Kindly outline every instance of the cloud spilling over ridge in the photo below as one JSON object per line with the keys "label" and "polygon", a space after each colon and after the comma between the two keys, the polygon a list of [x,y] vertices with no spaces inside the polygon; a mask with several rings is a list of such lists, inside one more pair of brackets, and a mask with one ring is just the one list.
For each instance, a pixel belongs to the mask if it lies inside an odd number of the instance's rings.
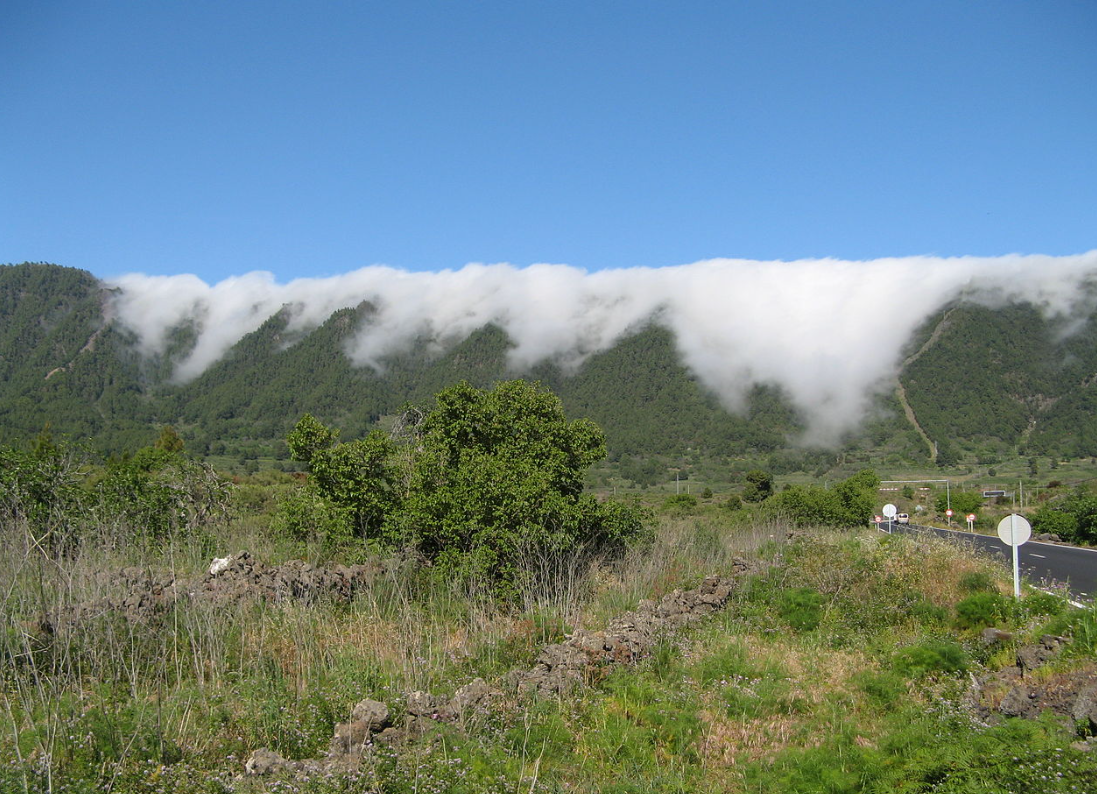
{"label": "cloud spilling over ridge", "polygon": [[378,310],[346,352],[357,365],[381,367],[384,357],[424,337],[443,347],[492,322],[504,328],[516,345],[509,361],[517,373],[548,357],[571,366],[653,320],[674,331],[683,362],[732,409],[739,407],[751,383],[778,383],[805,415],[815,440],[829,440],[861,421],[873,394],[896,375],[903,346],[926,318],[958,297],[993,305],[1031,301],[1050,314],[1071,316],[1082,308],[1083,285],[1097,275],[1097,250],[1076,256],[914,257],[860,261],[824,259],[786,262],[716,259],[672,267],[587,271],[563,265],[473,265],[435,273],[409,272],[381,266],[366,267],[343,275],[277,283],[270,273],[255,272],[209,285],[194,276],[124,276],[111,283],[122,290],[115,303],[120,321],[137,333],[146,352],[163,352],[170,330],[189,321],[199,333],[196,347],[175,373],[181,381],[195,377],[285,305],[291,307],[291,328],[306,329],[320,324],[334,311],[368,301]]}

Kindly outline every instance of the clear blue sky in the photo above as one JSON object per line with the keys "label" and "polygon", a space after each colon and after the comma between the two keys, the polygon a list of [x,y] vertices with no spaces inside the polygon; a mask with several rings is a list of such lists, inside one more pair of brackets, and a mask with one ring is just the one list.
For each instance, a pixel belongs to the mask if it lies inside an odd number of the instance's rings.
{"label": "clear blue sky", "polygon": [[708,2],[414,2],[273,2],[4,0],[0,16],[0,262],[47,261],[89,269],[97,275],[194,273],[210,282],[261,268],[280,279],[337,274],[379,262],[414,271],[458,268],[468,262],[565,263],[588,269],[679,264],[710,257],[766,259],[1027,253],[1070,254],[1097,248],[1097,4],[1091,0]]}

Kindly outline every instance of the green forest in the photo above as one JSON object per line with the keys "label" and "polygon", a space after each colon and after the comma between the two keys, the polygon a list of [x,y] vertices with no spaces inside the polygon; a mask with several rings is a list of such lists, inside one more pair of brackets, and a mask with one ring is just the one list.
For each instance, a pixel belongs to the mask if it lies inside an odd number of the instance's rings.
{"label": "green forest", "polygon": [[818,478],[847,475],[863,466],[958,466],[1037,456],[1060,460],[1097,457],[1097,417],[1091,385],[1097,372],[1097,326],[1092,318],[1047,318],[1033,305],[1013,304],[993,308],[960,300],[928,320],[909,343],[907,362],[898,376],[903,392],[881,392],[863,425],[830,448],[803,447],[797,441],[806,423],[776,385],[751,385],[742,411],[730,413],[680,361],[672,332],[653,321],[570,370],[548,360],[523,373],[508,370],[507,353],[513,345],[500,327],[488,325],[440,351],[423,343],[385,359],[380,370],[354,366],[342,351],[375,310],[368,303],[335,312],[316,328],[290,331],[289,310],[276,313],[195,379],[183,384],[171,379],[176,364],[194,347],[195,327],[175,327],[162,354],[142,354],[133,336],[112,317],[110,291],[88,272],[46,264],[0,265],[0,442],[23,443],[45,429],[104,455],[120,455],[154,442],[163,425],[173,425],[186,440],[190,454],[237,472],[265,468],[298,469],[284,439],[304,412],[355,437],[389,428],[406,404],[422,404],[442,389],[464,380],[480,389],[515,376],[538,382],[559,396],[568,417],[594,420],[606,432],[607,468],[639,487],[718,464],[732,477],[756,466],[779,473],[802,472]]}

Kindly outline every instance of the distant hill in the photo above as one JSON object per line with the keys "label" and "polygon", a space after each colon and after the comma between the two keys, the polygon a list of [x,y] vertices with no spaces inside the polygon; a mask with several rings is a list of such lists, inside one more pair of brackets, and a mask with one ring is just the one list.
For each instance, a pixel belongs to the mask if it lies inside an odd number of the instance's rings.
{"label": "distant hill", "polygon": [[117,452],[152,442],[163,423],[177,425],[195,454],[285,457],[284,436],[306,410],[342,429],[344,438],[360,435],[408,402],[426,403],[437,390],[462,378],[482,387],[505,377],[537,378],[560,395],[570,415],[591,417],[608,432],[611,459],[627,466],[651,457],[760,458],[794,470],[834,459],[833,452],[870,450],[896,461],[927,459],[934,447],[945,463],[967,456],[992,456],[1020,450],[1059,456],[1097,456],[1097,317],[1069,329],[1025,303],[993,309],[960,301],[927,321],[912,339],[895,393],[883,396],[861,430],[844,440],[843,450],[807,452],[790,446],[804,423],[777,387],[752,386],[743,414],[730,414],[679,360],[671,331],[653,323],[588,358],[575,372],[545,361],[527,372],[510,372],[506,355],[512,344],[500,327],[488,325],[440,353],[423,343],[385,359],[379,370],[354,366],[344,353],[345,345],[374,310],[368,303],[335,312],[315,329],[290,331],[288,307],[274,315],[193,381],[182,385],[171,382],[172,365],[194,345],[193,328],[175,328],[166,352],[157,356],[141,356],[133,336],[110,315],[109,288],[84,271],[47,264],[0,265],[0,444],[30,438],[46,425],[102,451]]}

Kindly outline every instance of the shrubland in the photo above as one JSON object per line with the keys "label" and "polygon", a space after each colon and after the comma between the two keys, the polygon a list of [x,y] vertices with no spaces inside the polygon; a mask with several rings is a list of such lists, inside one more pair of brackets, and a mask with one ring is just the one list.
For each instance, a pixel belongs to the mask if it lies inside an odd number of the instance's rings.
{"label": "shrubland", "polygon": [[[1073,608],[1062,593],[1028,592],[1017,601],[995,564],[938,540],[878,534],[865,528],[877,481],[868,471],[828,488],[778,490],[754,502],[677,498],[647,511],[590,500],[572,477],[599,451],[596,428],[565,422],[545,395],[513,386],[511,393],[449,393],[452,419],[418,422],[399,444],[392,434],[343,451],[330,429],[305,422],[308,480],[268,472],[230,484],[185,456],[169,433],[155,447],[103,465],[44,435],[26,450],[5,450],[2,469],[0,790],[34,792],[399,792],[440,791],[927,792],[1094,791],[1097,756],[1079,745],[1097,726],[1050,712],[1032,719],[1003,715],[995,676],[1010,669],[1021,648],[1049,633],[1068,638],[1064,651],[1025,679],[1033,686],[1096,678],[1097,631],[1092,611]],[[714,575],[735,575],[747,560],[726,605],[712,616],[663,637],[639,663],[599,666],[577,690],[549,698],[506,690],[507,672],[531,667],[542,647]],[[503,691],[499,701],[456,722],[442,722],[398,745],[377,745],[351,774],[244,775],[244,761],[260,747],[294,760],[323,757],[336,727],[364,697],[386,703],[399,721],[417,691],[447,696],[478,676]],[[349,594],[304,589],[217,591],[209,560],[243,549],[271,567],[304,559],[313,571],[354,571],[360,584]],[[630,517],[628,542],[606,543],[592,505]],[[527,498],[473,499],[499,477]],[[433,529],[457,539],[448,558],[422,539]],[[545,422],[533,423],[507,400],[533,400]],[[553,454],[522,453],[545,441],[536,428],[553,428]],[[460,550],[486,547],[496,556],[461,559]],[[339,473],[381,478],[347,485]],[[531,532],[538,543],[507,545]],[[1001,630],[990,644],[983,637],[988,626]],[[315,466],[330,466],[328,487]]]}

